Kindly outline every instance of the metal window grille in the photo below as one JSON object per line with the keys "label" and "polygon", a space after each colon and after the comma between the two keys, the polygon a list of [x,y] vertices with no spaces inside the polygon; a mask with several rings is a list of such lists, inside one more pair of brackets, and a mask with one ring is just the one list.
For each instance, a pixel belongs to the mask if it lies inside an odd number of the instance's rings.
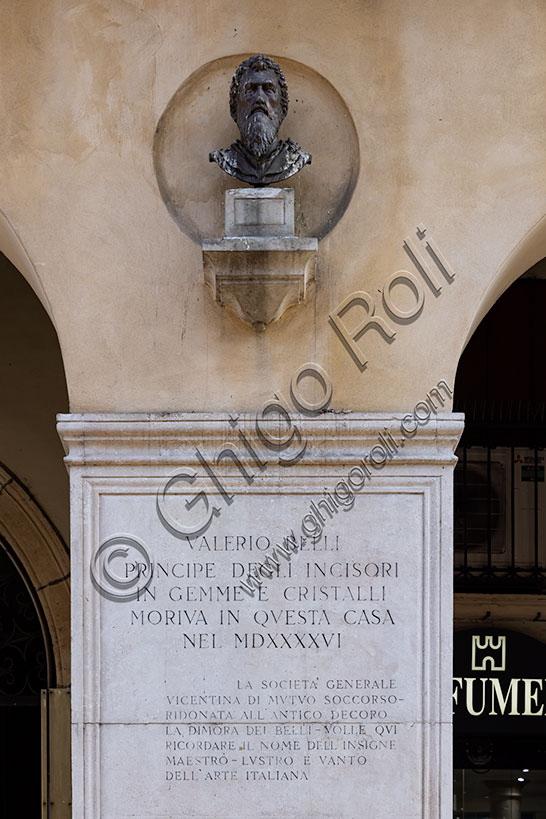
{"label": "metal window grille", "polygon": [[496,446],[475,444],[461,446],[457,452],[459,459],[455,472],[454,499],[455,592],[536,593],[546,592],[546,514],[545,449],[540,446]]}

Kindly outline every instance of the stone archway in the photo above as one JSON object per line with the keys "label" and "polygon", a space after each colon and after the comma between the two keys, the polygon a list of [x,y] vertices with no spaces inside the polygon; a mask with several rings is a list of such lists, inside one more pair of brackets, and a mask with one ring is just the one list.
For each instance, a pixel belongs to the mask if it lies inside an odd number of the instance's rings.
{"label": "stone archway", "polygon": [[69,580],[70,564],[68,550],[60,535],[31,495],[11,472],[0,464],[0,538],[4,540],[20,563],[32,587],[31,592],[39,602],[50,638],[57,687],[66,687],[70,681],[70,593]]}

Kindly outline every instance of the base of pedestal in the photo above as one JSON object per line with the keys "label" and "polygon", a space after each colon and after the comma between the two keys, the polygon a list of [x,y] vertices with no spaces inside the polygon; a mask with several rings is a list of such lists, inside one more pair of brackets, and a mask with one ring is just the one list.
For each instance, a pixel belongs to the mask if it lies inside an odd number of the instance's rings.
{"label": "base of pedestal", "polygon": [[243,322],[261,331],[281,317],[287,309],[297,305],[304,300],[308,284],[314,280],[318,245],[317,239],[311,238],[291,237],[230,237],[203,241],[203,262],[205,281],[211,289],[215,299],[219,304],[231,308]]}

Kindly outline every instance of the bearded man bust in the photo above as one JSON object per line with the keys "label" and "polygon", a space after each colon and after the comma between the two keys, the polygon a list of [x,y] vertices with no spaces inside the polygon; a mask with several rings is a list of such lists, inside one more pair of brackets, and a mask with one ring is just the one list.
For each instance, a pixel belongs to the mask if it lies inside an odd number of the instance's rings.
{"label": "bearded man bust", "polygon": [[240,64],[232,78],[230,90],[230,112],[239,129],[241,138],[227,148],[210,152],[209,160],[215,162],[227,173],[248,184],[259,187],[282,181],[294,175],[306,165],[311,163],[311,155],[302,150],[299,145],[290,139],[279,140],[278,131],[288,109],[288,91],[283,71],[274,60],[261,54],[251,57]]}

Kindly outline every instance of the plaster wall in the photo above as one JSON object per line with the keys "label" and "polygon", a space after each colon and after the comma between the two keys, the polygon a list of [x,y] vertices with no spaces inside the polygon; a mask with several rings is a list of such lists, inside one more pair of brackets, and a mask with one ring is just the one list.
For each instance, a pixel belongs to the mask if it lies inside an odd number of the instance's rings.
{"label": "plaster wall", "polygon": [[[334,383],[333,408],[365,411],[410,409],[442,378],[452,385],[459,355],[472,327],[501,290],[545,253],[546,163],[544,159],[544,83],[546,72],[546,9],[540,0],[420,1],[308,0],[276,2],[168,0],[77,2],[70,0],[5,0],[0,8],[2,189],[0,204],[30,261],[26,275],[39,281],[62,348],[72,412],[255,410],[278,389],[286,390],[293,373],[307,360],[323,365]],[[244,326],[213,302],[203,283],[200,248],[174,223],[161,197],[153,166],[154,131],[173,94],[193,73],[212,60],[259,51],[299,62],[326,79],[341,97],[356,125],[361,169],[348,210],[320,244],[316,290],[301,307],[261,334]],[[362,289],[375,296],[381,313],[381,288],[390,274],[409,265],[401,243],[422,223],[457,276],[436,298],[428,289],[422,314],[409,324],[396,326],[396,338],[390,345],[372,329],[360,341],[370,363],[361,373],[328,323],[328,317],[351,292]],[[190,111],[202,124],[202,161],[208,175],[208,151],[221,146],[228,115],[227,88]],[[319,174],[319,156],[302,174]],[[225,186],[218,169],[218,197]],[[305,123],[298,134],[305,148]]]}

